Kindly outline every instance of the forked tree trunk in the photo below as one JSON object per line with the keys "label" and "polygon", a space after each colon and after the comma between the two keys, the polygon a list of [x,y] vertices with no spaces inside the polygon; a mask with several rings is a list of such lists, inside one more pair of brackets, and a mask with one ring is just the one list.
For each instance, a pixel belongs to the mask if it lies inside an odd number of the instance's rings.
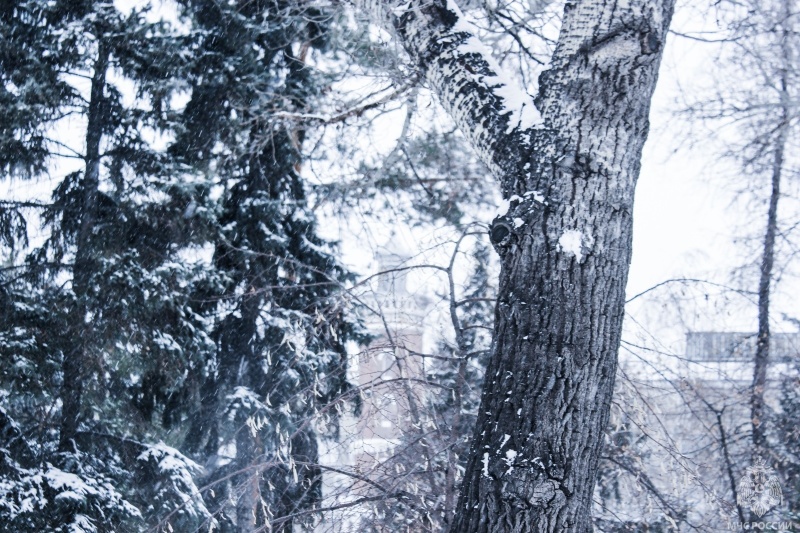
{"label": "forked tree trunk", "polygon": [[411,1],[396,5],[366,0],[359,5],[390,24],[458,124],[499,179],[510,208],[492,224],[491,237],[502,262],[493,347],[469,459],[451,532],[586,532],[592,529],[590,512],[598,460],[612,394],[623,315],[624,293],[630,258],[633,197],[643,144],[647,135],[649,108],[674,0],[586,0],[566,3],[560,39],[549,70],[541,76],[536,113],[525,94],[515,90],[474,36],[455,4],[441,0]]}

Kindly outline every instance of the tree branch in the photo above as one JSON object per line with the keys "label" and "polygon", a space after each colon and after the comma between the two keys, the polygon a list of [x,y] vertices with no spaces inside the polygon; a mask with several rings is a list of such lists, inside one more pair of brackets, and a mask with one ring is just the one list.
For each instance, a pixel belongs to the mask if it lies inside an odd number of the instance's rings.
{"label": "tree branch", "polygon": [[510,171],[509,163],[516,159],[508,157],[509,151],[515,151],[528,142],[529,130],[541,124],[542,119],[530,95],[520,88],[501,68],[478,38],[476,30],[465,18],[461,11],[452,0],[435,0],[431,1],[409,0],[405,2],[374,0],[353,0],[356,7],[370,15],[370,19],[391,30],[399,39],[446,109],[482,159],[497,177]]}

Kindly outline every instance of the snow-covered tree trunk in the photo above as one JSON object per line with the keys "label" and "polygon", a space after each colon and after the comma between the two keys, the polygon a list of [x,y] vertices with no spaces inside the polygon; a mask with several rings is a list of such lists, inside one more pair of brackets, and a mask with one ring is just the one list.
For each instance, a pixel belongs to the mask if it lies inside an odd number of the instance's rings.
{"label": "snow-covered tree trunk", "polygon": [[648,113],[674,0],[570,1],[565,6],[562,30],[550,69],[541,76],[536,106],[501,73],[451,0],[413,0],[397,5],[373,0],[359,4],[390,25],[461,128],[500,181],[508,206],[492,224],[491,237],[502,263],[493,346],[469,460],[451,532],[591,531],[592,492],[613,388],[631,249],[632,205],[642,148],[648,132]]}

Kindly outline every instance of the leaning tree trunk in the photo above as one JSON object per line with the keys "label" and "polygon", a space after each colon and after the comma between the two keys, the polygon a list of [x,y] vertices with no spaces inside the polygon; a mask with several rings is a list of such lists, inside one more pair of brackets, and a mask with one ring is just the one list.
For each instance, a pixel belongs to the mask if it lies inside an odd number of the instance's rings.
{"label": "leaning tree trunk", "polygon": [[755,456],[763,454],[767,445],[765,420],[766,416],[764,399],[767,382],[767,370],[769,363],[771,338],[770,323],[770,302],[775,250],[775,243],[778,230],[778,209],[785,156],[789,133],[791,112],[793,104],[789,92],[789,83],[788,74],[791,67],[791,10],[788,0],[783,2],[783,18],[781,24],[781,57],[782,67],[779,71],[778,80],[780,91],[780,120],[776,132],[771,173],[771,186],[758,289],[758,328],[756,350],[754,361],[754,375],[750,401],[751,405],[752,438]]}
{"label": "leaning tree trunk", "polygon": [[[751,396],[752,437],[755,455],[761,455],[765,450],[766,444],[765,410],[765,393],[770,352],[771,334],[769,321],[772,277],[774,262],[778,207],[785,149],[788,135],[788,108],[783,108],[783,123],[780,128],[778,141],[775,149],[771,179],[771,190],[763,248],[758,291],[758,326],[756,350],[754,361],[754,375]],[[785,75],[782,80],[785,88],[786,79]]]}
{"label": "leaning tree trunk", "polygon": [[591,532],[590,513],[597,466],[613,389],[631,247],[632,207],[642,148],[648,131],[648,113],[674,0],[580,1],[566,4],[559,42],[549,70],[541,76],[536,108],[504,78],[452,1],[411,1],[395,6],[376,0],[363,0],[360,5],[390,24],[445,106],[500,181],[509,208],[492,222],[491,239],[502,261],[493,346],[470,455],[451,532]]}

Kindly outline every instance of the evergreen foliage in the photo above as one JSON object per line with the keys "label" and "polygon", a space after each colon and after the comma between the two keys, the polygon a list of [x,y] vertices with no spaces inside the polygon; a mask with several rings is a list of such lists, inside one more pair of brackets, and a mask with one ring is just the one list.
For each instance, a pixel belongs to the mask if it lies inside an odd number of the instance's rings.
{"label": "evergreen foliage", "polygon": [[[322,84],[306,61],[311,47],[323,48],[326,17],[317,10],[281,2],[247,2],[240,5],[200,2],[187,4],[200,35],[192,77],[192,96],[183,115],[182,130],[172,150],[187,164],[214,175],[223,192],[213,263],[223,280],[215,297],[219,302],[212,334],[218,349],[209,366],[200,403],[187,434],[186,447],[195,457],[214,458],[207,466],[206,484],[231,480],[215,489],[214,507],[224,531],[234,523],[264,528],[271,519],[274,530],[291,531],[294,513],[313,507],[322,498],[317,439],[318,430],[335,434],[336,404],[353,397],[346,380],[346,341],[360,339],[359,326],[344,316],[340,285],[352,277],[332,255],[333,247],[317,236],[314,215],[307,207],[306,187],[299,175],[304,129],[264,110],[306,113]],[[329,426],[323,428],[313,419],[320,408],[325,410]]]}
{"label": "evergreen foliage", "polygon": [[[144,529],[190,531],[213,523],[223,530],[244,530],[251,519],[263,526],[274,515],[277,529],[291,530],[292,520],[281,517],[315,505],[320,497],[317,432],[335,432],[337,403],[353,398],[346,381],[346,341],[359,338],[360,327],[347,317],[340,285],[351,276],[333,257],[333,245],[319,238],[299,172],[303,131],[275,118],[276,110],[303,110],[319,87],[304,60],[310,46],[324,47],[322,12],[266,2],[185,2],[184,30],[163,21],[153,22],[148,8],[123,13],[110,2],[20,2],[0,4],[0,113],[1,179],[24,178],[40,190],[55,182],[50,201],[4,199],[0,204],[0,241],[5,265],[0,272],[0,511],[0,521],[15,531],[140,531]],[[323,406],[328,424],[320,424],[314,417]],[[177,104],[184,93],[192,96],[183,111]]]}
{"label": "evergreen foliage", "polygon": [[[151,141],[170,126],[169,98],[180,84],[182,39],[164,22],[148,22],[145,11],[120,12],[113,4],[100,2],[22,2],[5,4],[4,18],[11,31],[5,33],[3,75],[5,95],[14,100],[3,134],[6,178],[19,175],[38,183],[56,180],[67,159],[82,161],[55,186],[50,202],[33,214],[29,203],[7,202],[16,218],[6,218],[2,234],[13,235],[30,221],[40,222],[47,239],[2,271],[2,297],[5,311],[0,322],[0,343],[5,424],[4,465],[2,520],[16,531],[136,531],[147,525],[156,526],[163,510],[141,505],[160,484],[159,497],[180,503],[198,524],[209,517],[200,500],[186,501],[181,495],[196,490],[193,479],[183,475],[192,465],[174,460],[156,470],[148,466],[154,449],[179,457],[165,445],[140,444],[137,439],[158,443],[180,414],[178,399],[190,386],[213,346],[204,330],[206,321],[190,298],[194,287],[211,278],[199,263],[182,260],[182,252],[201,243],[214,221],[204,186],[180,174],[178,166],[157,149]],[[188,204],[205,206],[186,217]],[[6,238],[6,245],[26,244]]]}

